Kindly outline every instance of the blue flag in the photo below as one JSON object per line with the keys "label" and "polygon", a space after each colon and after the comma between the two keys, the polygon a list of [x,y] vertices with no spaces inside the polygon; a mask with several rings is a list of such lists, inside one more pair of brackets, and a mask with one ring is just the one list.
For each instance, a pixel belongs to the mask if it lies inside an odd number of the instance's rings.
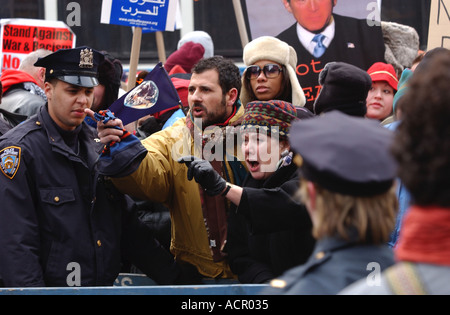
{"label": "blue flag", "polygon": [[121,119],[124,125],[126,125],[148,115],[154,114],[178,105],[181,106],[181,101],[177,92],[170,78],[160,62],[155,67],[145,78],[143,82],[123,96],[111,105],[109,109],[116,117]]}

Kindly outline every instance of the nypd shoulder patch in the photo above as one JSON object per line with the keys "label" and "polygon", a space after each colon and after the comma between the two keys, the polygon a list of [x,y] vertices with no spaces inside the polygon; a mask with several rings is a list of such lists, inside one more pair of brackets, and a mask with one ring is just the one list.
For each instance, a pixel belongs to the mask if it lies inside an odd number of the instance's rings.
{"label": "nypd shoulder patch", "polygon": [[21,160],[21,148],[17,147],[8,147],[0,151],[0,168],[3,174],[8,178],[12,180],[15,176],[19,168]]}

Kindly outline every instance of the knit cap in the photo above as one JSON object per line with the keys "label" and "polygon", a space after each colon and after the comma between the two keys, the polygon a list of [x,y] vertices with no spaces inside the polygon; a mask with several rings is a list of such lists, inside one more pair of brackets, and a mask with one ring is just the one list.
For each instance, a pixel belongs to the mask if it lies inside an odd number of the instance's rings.
{"label": "knit cap", "polygon": [[202,59],[205,51],[204,47],[200,44],[197,44],[193,42],[187,42],[176,51],[169,56],[164,66],[167,72],[169,72],[177,65],[181,66],[186,73],[191,73],[192,68]]}
{"label": "knit cap", "polygon": [[350,116],[364,117],[367,111],[366,104],[366,100],[369,92],[372,86],[372,80],[367,72],[353,65],[342,62],[329,62],[319,75],[319,83],[321,87],[320,93],[314,104],[314,113],[317,115],[334,110],[338,110]]}
{"label": "knit cap", "polygon": [[292,122],[298,119],[296,108],[291,103],[277,100],[272,100],[270,101],[257,101],[251,102],[246,105],[242,124],[241,131],[250,130],[263,130],[270,136],[275,136],[273,132],[279,132],[280,139],[287,139],[289,135],[289,131]]}
{"label": "knit cap", "polygon": [[197,44],[201,44],[205,50],[204,53],[203,58],[207,59],[212,57],[215,55],[214,52],[214,44],[212,39],[210,35],[207,33],[203,31],[192,31],[183,36],[178,43],[177,49],[180,49],[182,46],[188,42],[193,42]]}

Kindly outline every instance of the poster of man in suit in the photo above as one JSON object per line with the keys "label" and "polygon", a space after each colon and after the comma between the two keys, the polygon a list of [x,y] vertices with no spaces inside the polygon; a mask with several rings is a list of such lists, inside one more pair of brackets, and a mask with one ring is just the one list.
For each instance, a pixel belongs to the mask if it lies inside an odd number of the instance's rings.
{"label": "poster of man in suit", "polygon": [[296,50],[298,59],[296,71],[300,83],[305,93],[307,101],[306,107],[312,110],[312,106],[320,91],[318,80],[320,73],[328,62],[338,61],[352,64],[366,71],[374,62],[385,62],[384,56],[385,50],[380,21],[380,13],[381,1],[366,0],[247,0],[247,8],[252,39],[265,35],[275,36],[286,42]]}

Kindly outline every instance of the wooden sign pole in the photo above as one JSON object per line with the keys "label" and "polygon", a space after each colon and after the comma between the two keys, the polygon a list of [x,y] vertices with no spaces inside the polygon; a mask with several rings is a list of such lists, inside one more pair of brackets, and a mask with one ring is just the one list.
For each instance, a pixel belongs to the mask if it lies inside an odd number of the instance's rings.
{"label": "wooden sign pole", "polygon": [[156,39],[158,54],[159,60],[164,64],[166,61],[166,53],[164,39],[163,34],[161,31],[157,31],[156,34]]}
{"label": "wooden sign pole", "polygon": [[237,22],[239,30],[242,46],[243,48],[248,44],[249,40],[248,34],[245,22],[245,20],[242,7],[240,0],[233,0],[233,4]]}
{"label": "wooden sign pole", "polygon": [[128,83],[127,89],[129,91],[135,87],[136,83],[136,79],[137,69],[139,62],[141,45],[142,37],[142,28],[138,27],[134,27],[134,29],[132,45],[129,70]]}

